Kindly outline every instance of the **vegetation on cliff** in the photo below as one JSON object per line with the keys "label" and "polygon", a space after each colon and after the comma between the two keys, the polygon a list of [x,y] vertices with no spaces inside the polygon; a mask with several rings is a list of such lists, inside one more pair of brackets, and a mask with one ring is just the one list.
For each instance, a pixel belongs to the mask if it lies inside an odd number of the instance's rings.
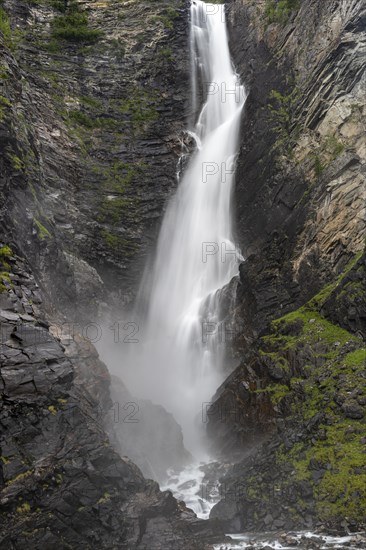
{"label": "vegetation on cliff", "polygon": [[265,10],[265,14],[269,24],[276,23],[285,24],[289,18],[292,13],[300,8],[300,4],[301,0],[266,0]]}
{"label": "vegetation on cliff", "polygon": [[[264,429],[269,434],[273,425],[278,431],[278,435],[271,435],[271,443],[238,466],[234,478],[241,488],[239,507],[243,514],[243,527],[278,527],[297,528],[301,525],[323,525],[339,528],[346,523],[354,528],[363,528],[366,511],[366,351],[365,340],[358,328],[362,328],[362,318],[365,307],[365,293],[361,291],[366,281],[365,255],[361,253],[353,258],[334,282],[327,285],[303,306],[271,322],[270,330],[258,340],[258,357],[250,363],[249,370],[238,370],[236,385],[228,390],[236,396],[236,406],[241,408],[240,420],[245,418],[244,431],[257,410],[264,425],[257,424],[258,433]],[[342,328],[350,323],[345,315],[339,316],[338,302],[347,294],[346,315],[359,316],[360,323],[352,331]],[[243,383],[247,388],[246,399],[240,394]],[[232,482],[230,476],[225,481],[229,489]]]}

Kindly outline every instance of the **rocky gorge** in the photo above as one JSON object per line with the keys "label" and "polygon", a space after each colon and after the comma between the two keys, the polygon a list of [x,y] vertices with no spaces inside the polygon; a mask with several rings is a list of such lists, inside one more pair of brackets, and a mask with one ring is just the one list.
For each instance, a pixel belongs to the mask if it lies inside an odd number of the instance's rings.
{"label": "rocky gorge", "polygon": [[[157,460],[147,464],[137,440],[152,441],[153,425],[140,423],[138,437],[129,437],[126,424],[113,422],[110,411],[115,397],[107,367],[99,359],[90,335],[107,313],[132,304],[145,266],[153,252],[167,200],[175,192],[177,165],[182,152],[191,146],[185,130],[190,106],[188,32],[188,2],[177,0],[162,1],[2,0],[0,8],[0,231],[1,412],[0,473],[1,548],[47,548],[203,549],[225,540],[224,532],[318,529],[346,533],[366,528],[366,445],[365,150],[365,5],[357,0],[228,0],[226,8],[231,56],[249,95],[243,113],[233,201],[237,241],[244,255],[237,278],[227,287],[223,318],[235,328],[228,351],[228,363],[237,365],[212,398],[206,430],[218,461],[236,463],[217,475],[221,483],[221,501],[211,510],[211,519],[203,521],[150,478]],[[168,462],[186,460],[179,428],[165,411],[154,409],[167,429],[162,445]],[[134,401],[121,381],[117,382],[122,402]],[[146,417],[155,406],[145,402]]]}

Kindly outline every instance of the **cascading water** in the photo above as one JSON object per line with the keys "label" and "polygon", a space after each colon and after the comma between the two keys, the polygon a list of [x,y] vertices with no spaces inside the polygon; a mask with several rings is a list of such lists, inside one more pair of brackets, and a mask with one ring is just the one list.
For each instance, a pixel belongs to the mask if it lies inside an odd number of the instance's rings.
{"label": "cascading water", "polygon": [[134,345],[129,362],[134,365],[124,373],[124,380],[133,394],[161,404],[172,413],[183,429],[185,446],[196,456],[202,456],[202,421],[197,420],[204,402],[208,402],[222,380],[218,332],[218,305],[217,292],[237,274],[240,255],[234,246],[230,207],[235,161],[238,145],[240,117],[245,100],[245,93],[233,69],[229,53],[223,5],[209,4],[194,0],[191,5],[190,16],[191,23],[190,40],[192,67],[192,110],[196,111],[203,91],[204,102],[194,128],[190,132],[198,146],[189,161],[175,195],[168,206],[160,232],[154,266],[150,278],[146,315],[140,326],[143,330],[140,349]]}
{"label": "cascading water", "polygon": [[[218,481],[209,482],[204,464],[210,462],[205,443],[205,414],[210,400],[225,376],[223,367],[225,334],[220,319],[221,290],[237,274],[241,255],[234,245],[231,211],[231,199],[241,115],[246,96],[231,63],[226,30],[224,6],[192,0],[190,12],[190,37],[192,101],[191,105],[192,121],[188,131],[196,145],[195,151],[180,164],[177,192],[168,205],[159,236],[153,268],[146,269],[137,302],[134,323],[128,322],[122,326],[135,329],[126,340],[129,344],[125,354],[106,340],[97,347],[112,372],[121,377],[131,394],[139,403],[124,403],[124,397],[117,400],[122,409],[133,406],[133,411],[149,411],[149,421],[144,417],[138,429],[133,430],[136,416],[121,428],[123,453],[137,434],[145,434],[146,441],[138,442],[137,462],[149,477],[153,476],[162,484],[161,488],[171,490],[201,517],[207,518],[213,503],[219,499]],[[175,423],[152,407],[143,405],[145,399],[163,406],[175,419],[182,428],[185,446],[193,456],[189,465],[189,453],[184,453]],[[115,382],[114,394],[120,396],[121,388]],[[156,449],[151,438],[149,429],[156,434]],[[164,430],[175,429],[174,438]],[[149,462],[153,455],[159,469]],[[172,469],[164,474],[167,463]],[[130,453],[136,451],[132,443]],[[172,446],[178,448],[172,454]]]}

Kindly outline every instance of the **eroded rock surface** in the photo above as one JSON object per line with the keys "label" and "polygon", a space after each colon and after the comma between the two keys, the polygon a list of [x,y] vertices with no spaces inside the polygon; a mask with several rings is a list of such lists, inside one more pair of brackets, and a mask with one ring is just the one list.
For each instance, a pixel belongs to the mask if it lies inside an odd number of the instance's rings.
{"label": "eroded rock surface", "polygon": [[182,503],[178,503],[169,492],[161,493],[156,482],[144,478],[141,472],[123,453],[123,439],[119,455],[111,446],[105,427],[112,404],[109,392],[110,377],[92,345],[78,334],[67,334],[62,322],[49,325],[42,315],[42,297],[27,264],[15,254],[6,249],[9,266],[9,280],[0,296],[1,345],[0,350],[0,503],[1,525],[0,546],[8,549],[39,548],[43,550],[57,548],[153,549],[180,548],[202,549],[209,541],[222,540],[223,532],[218,522],[202,522]]}
{"label": "eroded rock surface", "polygon": [[71,318],[94,318],[100,309],[99,304],[109,301],[117,306],[129,301],[139,282],[147,254],[153,249],[158,228],[167,198],[176,186],[176,170],[181,148],[180,137],[186,122],[186,105],[189,94],[188,19],[187,5],[185,1],[123,2],[116,0],[106,2],[70,0],[65,11],[63,2],[48,0],[31,1],[5,0],[4,7],[11,29],[9,36],[0,40],[2,80],[1,145],[4,152],[1,161],[1,207],[6,206],[6,214],[2,220],[2,228],[9,241],[18,242],[55,306]]}
{"label": "eroded rock surface", "polygon": [[216,447],[225,457],[242,452],[242,460],[221,480],[227,494],[211,513],[232,521],[232,529],[249,530],[308,528],[325,525],[345,530],[362,527],[364,521],[365,397],[365,260],[363,254],[365,234],[365,169],[366,153],[364,127],[365,51],[365,6],[355,0],[283,2],[234,0],[228,6],[231,49],[235,63],[249,92],[242,123],[242,144],[239,156],[235,197],[239,243],[247,260],[241,264],[236,304],[231,310],[238,327],[231,352],[240,364],[218,390],[209,413],[209,432]]}

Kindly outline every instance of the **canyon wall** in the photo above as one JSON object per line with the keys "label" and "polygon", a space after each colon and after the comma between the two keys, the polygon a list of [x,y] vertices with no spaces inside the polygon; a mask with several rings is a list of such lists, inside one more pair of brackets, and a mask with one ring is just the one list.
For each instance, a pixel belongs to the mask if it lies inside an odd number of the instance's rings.
{"label": "canyon wall", "polygon": [[234,529],[307,528],[326,524],[333,527],[348,524],[356,528],[364,518],[365,485],[364,476],[366,383],[365,378],[366,349],[365,286],[365,159],[365,7],[360,2],[336,0],[318,2],[314,0],[274,2],[268,1],[234,0],[228,4],[231,44],[234,61],[249,91],[242,127],[242,145],[239,157],[235,201],[238,235],[246,260],[241,266],[236,305],[229,315],[235,319],[237,327],[232,352],[240,365],[217,391],[209,413],[209,431],[219,453],[228,456],[233,453],[251,453],[250,457],[239,462],[222,482],[228,493],[211,514],[231,519]]}
{"label": "canyon wall", "polygon": [[[2,542],[11,548],[69,546],[110,548],[113,541],[127,548],[198,547],[221,530],[216,522],[203,526],[184,507],[144,478],[134,464],[115,453],[106,434],[114,431],[99,421],[110,410],[109,375],[90,344],[75,331],[67,335],[57,329],[66,323],[96,321],[107,311],[132,302],[148,256],[153,251],[164,207],[176,184],[176,171],[189,112],[188,4],[180,0],[118,1],[3,0],[0,4],[0,141],[1,383],[1,511],[4,526]],[[357,528],[364,518],[365,486],[365,269],[363,252],[365,235],[365,108],[364,101],[365,9],[358,0],[230,0],[227,9],[232,59],[249,93],[242,120],[241,145],[233,203],[238,242],[245,258],[236,282],[227,291],[227,317],[237,328],[230,354],[238,366],[218,390],[209,413],[208,431],[216,451],[225,457],[251,455],[239,461],[222,482],[223,498],[211,515],[226,519],[231,529],[307,528],[324,524]],[[123,455],[123,430],[118,445]]]}
{"label": "canyon wall", "polygon": [[187,4],[179,0],[175,2],[98,2],[16,1],[6,0],[3,8],[10,25],[8,35],[2,40],[2,100],[1,133],[2,157],[1,201],[7,212],[2,218],[2,228],[7,241],[17,243],[30,263],[52,305],[70,318],[95,318],[102,304],[108,302],[120,306],[129,301],[141,278],[147,255],[153,249],[162,214],[167,198],[175,188],[177,164],[181,149],[180,139],[187,117],[187,99],[189,95],[188,25]]}
{"label": "canyon wall", "polygon": [[[0,546],[8,548],[139,548],[143,549],[200,548],[217,537],[221,541],[224,533],[217,521],[204,523],[168,492],[162,493],[155,481],[147,480],[125,454],[130,453],[121,394],[118,414],[110,397],[110,376],[85,332],[87,326],[95,326],[105,309],[126,304],[137,287],[147,256],[153,247],[166,200],[176,186],[176,168],[181,149],[180,137],[186,123],[189,88],[187,34],[188,15],[186,2],[53,1],[7,1],[0,4],[1,89],[0,94],[0,273],[0,314],[1,334],[0,357],[0,507],[1,523]],[[159,421],[165,422],[182,447],[181,433],[167,413],[159,409]],[[125,431],[119,444],[116,439],[117,427]],[[149,416],[149,404],[145,404],[143,414]],[[142,458],[135,448],[136,461]],[[170,445],[169,435],[162,445]]]}

